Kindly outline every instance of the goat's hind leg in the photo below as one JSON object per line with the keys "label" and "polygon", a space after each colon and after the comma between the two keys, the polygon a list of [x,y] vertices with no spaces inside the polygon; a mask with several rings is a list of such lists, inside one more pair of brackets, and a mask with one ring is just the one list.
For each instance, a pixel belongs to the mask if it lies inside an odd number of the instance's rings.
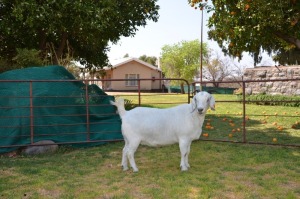
{"label": "goat's hind leg", "polygon": [[127,156],[129,160],[131,166],[134,172],[138,172],[138,169],[135,162],[134,155],[140,143],[140,142],[135,141],[131,143],[128,146],[127,152]]}
{"label": "goat's hind leg", "polygon": [[125,144],[122,152],[122,160],[121,165],[123,169],[123,171],[124,171],[128,170],[128,160],[127,156],[128,150],[128,138],[127,140],[126,136],[123,135]]}
{"label": "goat's hind leg", "polygon": [[128,148],[126,143],[125,145],[122,152],[122,163],[121,163],[123,170],[124,171],[128,170],[128,159],[127,158]]}

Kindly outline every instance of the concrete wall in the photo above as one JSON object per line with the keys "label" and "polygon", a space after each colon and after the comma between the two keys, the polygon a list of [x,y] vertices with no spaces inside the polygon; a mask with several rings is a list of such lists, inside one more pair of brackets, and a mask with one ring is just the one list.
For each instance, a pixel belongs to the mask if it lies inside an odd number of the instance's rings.
{"label": "concrete wall", "polygon": [[270,67],[266,67],[250,68],[245,70],[244,76],[244,80],[264,80],[287,79],[294,79],[296,80],[286,82],[282,81],[276,82],[255,82],[246,84],[246,94],[257,94],[262,93],[271,94],[276,95],[274,94],[293,95],[300,95],[300,65],[297,66],[288,66]]}

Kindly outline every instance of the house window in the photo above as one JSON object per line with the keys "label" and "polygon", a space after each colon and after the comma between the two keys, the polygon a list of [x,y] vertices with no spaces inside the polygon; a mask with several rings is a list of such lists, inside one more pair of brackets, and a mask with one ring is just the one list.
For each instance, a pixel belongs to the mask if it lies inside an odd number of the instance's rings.
{"label": "house window", "polygon": [[126,74],[125,77],[126,81],[125,85],[128,86],[138,86],[138,82],[137,79],[139,79],[139,74]]}

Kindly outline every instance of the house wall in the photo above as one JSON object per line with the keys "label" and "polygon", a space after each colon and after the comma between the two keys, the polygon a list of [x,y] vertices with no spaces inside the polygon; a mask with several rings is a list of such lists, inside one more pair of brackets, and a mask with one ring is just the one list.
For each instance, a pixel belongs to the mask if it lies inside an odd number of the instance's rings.
{"label": "house wall", "polygon": [[244,74],[244,80],[264,80],[287,79],[299,79],[294,81],[262,82],[255,82],[246,84],[246,94],[258,94],[262,93],[271,94],[296,95],[300,95],[300,66],[281,66],[279,67],[263,67],[247,69]]}
{"label": "house wall", "polygon": [[[163,78],[161,77],[161,73],[159,70],[155,70],[135,61],[131,61],[131,62],[126,63],[111,70],[106,71],[107,73],[106,77],[111,76],[111,79],[125,79],[125,75],[128,74],[139,74],[139,78],[141,79],[146,78]],[[103,89],[122,90],[136,90],[139,88],[136,86],[127,86],[125,85],[125,81],[112,81],[110,82],[110,86],[109,88],[105,88]],[[141,81],[140,88],[142,90],[146,90],[161,89],[162,81],[160,80],[157,80],[153,81]]]}

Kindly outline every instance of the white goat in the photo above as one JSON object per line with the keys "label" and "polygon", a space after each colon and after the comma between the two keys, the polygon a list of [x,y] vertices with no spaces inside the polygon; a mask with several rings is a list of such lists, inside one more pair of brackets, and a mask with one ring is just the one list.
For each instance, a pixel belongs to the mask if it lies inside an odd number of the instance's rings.
{"label": "white goat", "polygon": [[190,150],[190,146],[192,141],[200,138],[202,127],[205,117],[206,112],[209,107],[214,111],[215,101],[213,96],[206,92],[198,92],[193,98],[192,102],[189,104],[184,104],[171,108],[163,109],[140,107],[135,108],[127,112],[124,107],[124,99],[120,98],[114,102],[111,101],[111,104],[115,105],[117,108],[122,121],[122,133],[125,141],[125,145],[123,149],[122,162],[123,171],[128,170],[128,159],[134,172],[138,171],[134,158],[135,152],[140,144],[151,146],[160,146],[179,143],[181,158],[180,166],[182,171],[186,171],[190,166],[188,162],[188,157]]}

